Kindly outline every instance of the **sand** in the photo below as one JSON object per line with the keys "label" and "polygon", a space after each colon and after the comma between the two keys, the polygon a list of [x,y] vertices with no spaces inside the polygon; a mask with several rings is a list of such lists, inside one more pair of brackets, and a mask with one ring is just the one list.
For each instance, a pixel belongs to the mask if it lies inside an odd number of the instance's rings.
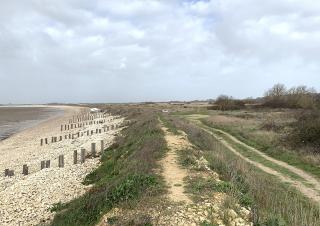
{"label": "sand", "polygon": [[[83,107],[58,106],[65,111],[62,116],[54,117],[32,128],[27,129],[8,138],[0,142],[0,217],[0,225],[35,225],[52,219],[53,215],[48,209],[58,202],[66,202],[84,193],[88,188],[81,184],[83,178],[99,165],[99,158],[88,159],[84,164],[73,165],[73,151],[77,149],[80,156],[80,149],[84,147],[87,151],[91,151],[91,142],[97,142],[96,148],[99,153],[100,149],[100,141],[104,140],[105,146],[109,145],[113,142],[115,135],[120,131],[117,129],[88,136],[85,135],[75,139],[65,139],[55,143],[51,143],[51,137],[69,134],[70,131],[61,131],[61,124],[66,124],[72,116],[89,110]],[[124,120],[121,118],[116,118],[112,116],[107,116],[105,124],[97,124],[89,125],[81,128],[73,129],[74,133],[100,128],[104,125],[119,124]],[[43,160],[51,160],[51,168],[40,171],[40,162]],[[14,177],[9,178],[4,176],[4,170],[6,167],[15,171]],[[65,168],[58,168],[58,155],[64,155]],[[28,164],[30,175],[22,176],[22,164]],[[46,145],[40,146],[40,138],[49,137],[50,144]]]}

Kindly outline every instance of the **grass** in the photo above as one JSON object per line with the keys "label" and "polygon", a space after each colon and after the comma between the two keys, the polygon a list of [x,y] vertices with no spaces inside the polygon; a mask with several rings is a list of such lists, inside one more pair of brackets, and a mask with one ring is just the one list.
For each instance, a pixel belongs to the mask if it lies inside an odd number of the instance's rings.
{"label": "grass", "polygon": [[249,159],[262,164],[279,172],[290,177],[295,180],[299,180],[305,183],[305,179],[289,170],[288,169],[270,161],[266,159],[262,156],[248,148],[240,144],[235,142],[226,135],[220,132],[216,131],[209,127],[205,127],[215,134],[221,137],[225,140],[234,148],[241,154]]}
{"label": "grass", "polygon": [[[320,219],[320,211],[319,206],[303,196],[301,193],[281,182],[276,178],[268,174],[249,164],[228,149],[212,136],[200,128],[196,125],[190,123],[183,119],[173,116],[172,121],[177,128],[185,132],[192,143],[205,152],[205,157],[209,163],[209,166],[220,175],[222,180],[229,182],[232,188],[230,193],[240,204],[250,206],[252,211],[252,220],[256,226],[266,226],[273,225],[277,226],[284,225],[315,226],[319,225]],[[196,186],[197,190],[208,187],[201,184]]]}
{"label": "grass", "polygon": [[305,161],[301,154],[295,151],[290,151],[283,148],[276,147],[276,145],[271,143],[265,142],[261,142],[261,138],[259,141],[249,137],[247,133],[243,130],[234,129],[230,127],[211,123],[205,119],[201,119],[200,121],[207,126],[225,131],[244,143],[257,149],[276,159],[280,160],[305,171],[319,178],[320,178],[320,167],[317,165],[309,161]]}
{"label": "grass", "polygon": [[87,176],[83,183],[93,185],[92,189],[80,197],[68,203],[64,204],[56,205],[53,210],[58,212],[50,225],[56,226],[89,225],[95,225],[103,215],[114,207],[118,205],[134,206],[136,200],[145,196],[156,197],[164,192],[164,184],[161,178],[153,172],[157,165],[157,159],[163,156],[166,149],[166,144],[164,139],[164,135],[158,125],[158,120],[156,114],[136,113],[132,119],[132,123],[128,128],[123,131],[123,136],[118,137],[115,144],[103,152],[101,159],[101,165],[94,171]]}

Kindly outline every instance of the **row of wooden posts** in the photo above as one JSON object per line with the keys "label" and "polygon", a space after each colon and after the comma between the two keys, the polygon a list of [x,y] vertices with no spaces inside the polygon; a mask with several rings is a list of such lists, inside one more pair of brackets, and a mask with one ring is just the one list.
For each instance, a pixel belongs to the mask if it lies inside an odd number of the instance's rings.
{"label": "row of wooden posts", "polygon": [[88,114],[77,115],[72,117],[74,118],[70,119],[69,118],[69,123],[73,123],[85,121],[92,120],[99,118],[105,118],[107,115],[103,113],[86,113]]}
{"label": "row of wooden posts", "polygon": [[[98,134],[102,133],[102,130],[103,129],[103,133],[104,132],[106,132],[110,130],[116,129],[120,126],[117,124],[113,124],[115,125],[106,126],[105,125],[102,129],[100,129],[97,128],[95,131],[93,130],[88,130],[84,132],[78,132],[74,134],[65,134],[64,136],[61,135],[58,137],[51,137],[51,143],[55,143],[63,140],[63,136],[64,138],[65,139],[73,139],[81,137],[85,135],[85,134],[88,136],[95,134],[94,133]],[[41,138],[40,141],[40,146],[42,146],[45,144],[49,144],[49,139],[47,138]],[[58,139],[59,137],[59,140]]]}
{"label": "row of wooden posts", "polygon": [[[42,160],[40,164],[40,170],[42,170],[46,168],[50,168],[51,162],[50,160]],[[91,155],[88,155],[94,158],[97,157],[96,147],[96,143],[91,143]],[[86,157],[86,150],[83,148],[82,147],[80,154],[80,163],[85,163]],[[58,160],[58,166],[59,168],[63,168],[65,164],[64,159],[64,155],[59,155]],[[10,177],[14,176],[14,170],[6,169],[5,168],[4,175],[6,177]],[[74,150],[73,155],[73,164],[77,164],[79,163],[78,158],[78,151],[76,150]],[[24,164],[22,168],[22,174],[25,175],[29,175],[29,168],[27,164]],[[100,142],[101,153],[104,149],[104,142],[102,139]]]}
{"label": "row of wooden posts", "polygon": [[[62,131],[73,130],[71,129],[81,128],[85,126],[85,125],[102,124],[106,122],[106,121],[104,118],[103,120],[93,121],[78,123],[65,124],[61,125],[61,126],[60,130]],[[112,120],[107,120],[110,121]]]}

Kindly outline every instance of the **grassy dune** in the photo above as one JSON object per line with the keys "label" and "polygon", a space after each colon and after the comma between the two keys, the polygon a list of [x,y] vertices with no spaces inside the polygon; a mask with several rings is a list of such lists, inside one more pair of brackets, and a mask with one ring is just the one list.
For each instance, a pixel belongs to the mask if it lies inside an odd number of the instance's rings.
{"label": "grassy dune", "polygon": [[54,226],[91,225],[95,225],[105,213],[120,204],[126,204],[127,206],[134,205],[137,199],[148,196],[155,197],[161,194],[164,188],[162,180],[152,170],[157,167],[157,161],[163,154],[166,149],[166,145],[164,140],[162,131],[158,128],[158,121],[156,115],[143,112],[131,117],[132,122],[129,127],[123,130],[123,136],[117,138],[116,143],[112,146],[104,151],[101,157],[101,163],[100,167],[86,177],[84,183],[94,185],[85,195],[66,204],[56,206],[53,210],[58,211],[51,225]]}

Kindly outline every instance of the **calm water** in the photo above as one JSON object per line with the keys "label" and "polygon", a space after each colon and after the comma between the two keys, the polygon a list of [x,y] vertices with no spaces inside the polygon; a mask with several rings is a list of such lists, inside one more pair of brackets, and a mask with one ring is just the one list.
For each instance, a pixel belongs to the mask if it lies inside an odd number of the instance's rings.
{"label": "calm water", "polygon": [[54,108],[44,107],[20,106],[0,106],[0,141],[7,138],[11,135],[18,132],[36,125],[45,120],[49,118],[63,113],[63,110]]}

